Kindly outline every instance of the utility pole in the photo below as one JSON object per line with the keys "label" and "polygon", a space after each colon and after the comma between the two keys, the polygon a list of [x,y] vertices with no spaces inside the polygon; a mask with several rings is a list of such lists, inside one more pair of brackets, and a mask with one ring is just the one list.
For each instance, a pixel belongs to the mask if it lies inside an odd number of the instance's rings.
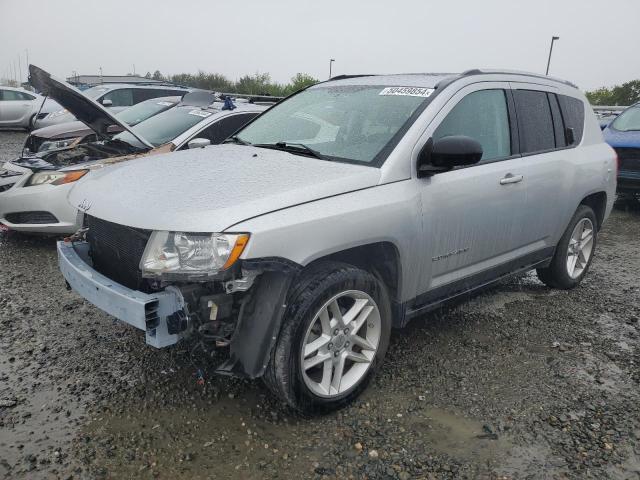
{"label": "utility pole", "polygon": [[331,58],[329,64],[329,79],[332,78],[332,63],[335,62],[335,59]]}
{"label": "utility pole", "polygon": [[548,77],[550,65],[551,59],[554,43],[555,41],[560,39],[560,37],[556,36],[552,36],[552,38],[549,51],[548,61],[545,75],[547,75]]}
{"label": "utility pole", "polygon": [[21,59],[19,54],[18,57],[18,68],[19,74],[20,86],[22,83],[22,76],[21,63]]}

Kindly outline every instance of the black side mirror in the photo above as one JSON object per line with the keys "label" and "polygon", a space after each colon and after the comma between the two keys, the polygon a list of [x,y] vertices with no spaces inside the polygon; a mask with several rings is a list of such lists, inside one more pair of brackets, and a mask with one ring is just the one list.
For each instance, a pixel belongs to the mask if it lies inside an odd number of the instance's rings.
{"label": "black side mirror", "polygon": [[431,139],[426,143],[419,155],[418,160],[418,178],[448,171],[457,166],[463,166],[475,164],[481,160],[483,153],[482,145],[477,141],[467,136],[456,135],[441,138],[435,141]]}
{"label": "black side mirror", "polygon": [[[566,142],[568,146],[574,145],[575,141],[575,132],[573,128],[568,126],[565,130],[565,132]],[[605,126],[600,129],[604,130],[605,127],[606,129],[606,124]]]}

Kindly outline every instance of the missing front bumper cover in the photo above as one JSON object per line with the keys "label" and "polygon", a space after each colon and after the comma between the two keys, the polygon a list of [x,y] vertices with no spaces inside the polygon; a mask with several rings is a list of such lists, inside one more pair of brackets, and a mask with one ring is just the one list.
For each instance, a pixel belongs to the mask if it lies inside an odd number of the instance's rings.
{"label": "missing front bumper cover", "polygon": [[165,291],[148,294],[127,288],[113,281],[91,268],[91,261],[88,255],[89,245],[85,242],[58,242],[57,246],[60,269],[65,279],[72,289],[84,298],[105,312],[141,330],[145,331],[147,344],[160,348],[177,343],[181,337],[179,333],[169,333],[168,318],[175,318],[175,312],[184,312],[184,301],[178,289],[166,289]]}

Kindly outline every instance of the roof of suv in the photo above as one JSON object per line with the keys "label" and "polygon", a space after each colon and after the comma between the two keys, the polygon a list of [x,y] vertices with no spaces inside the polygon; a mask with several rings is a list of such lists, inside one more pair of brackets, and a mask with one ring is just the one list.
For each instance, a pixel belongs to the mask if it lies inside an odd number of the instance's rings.
{"label": "roof of suv", "polygon": [[447,84],[456,80],[476,75],[489,75],[529,77],[538,80],[536,81],[544,80],[551,83],[560,83],[567,86],[578,88],[574,84],[565,80],[540,74],[528,72],[509,70],[474,69],[459,73],[416,73],[381,75],[374,74],[362,75],[347,75],[335,77],[318,85],[325,85],[328,83],[337,83],[340,85],[371,85],[404,86],[428,88],[435,88],[443,82]]}

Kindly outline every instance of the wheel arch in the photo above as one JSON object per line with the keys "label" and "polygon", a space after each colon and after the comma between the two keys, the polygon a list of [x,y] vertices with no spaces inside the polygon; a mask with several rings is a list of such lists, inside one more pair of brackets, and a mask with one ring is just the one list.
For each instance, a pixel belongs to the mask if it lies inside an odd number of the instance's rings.
{"label": "wheel arch", "polygon": [[607,195],[605,191],[601,191],[590,194],[582,199],[579,205],[584,205],[588,206],[593,209],[596,215],[597,223],[597,229],[600,230],[604,221],[606,211],[607,203]]}
{"label": "wheel arch", "polygon": [[335,261],[349,264],[369,272],[378,278],[385,286],[392,304],[394,325],[402,320],[398,316],[400,305],[400,293],[402,289],[402,265],[399,250],[395,244],[389,241],[379,241],[341,250],[316,258],[305,267],[305,269],[317,265],[322,262]]}

